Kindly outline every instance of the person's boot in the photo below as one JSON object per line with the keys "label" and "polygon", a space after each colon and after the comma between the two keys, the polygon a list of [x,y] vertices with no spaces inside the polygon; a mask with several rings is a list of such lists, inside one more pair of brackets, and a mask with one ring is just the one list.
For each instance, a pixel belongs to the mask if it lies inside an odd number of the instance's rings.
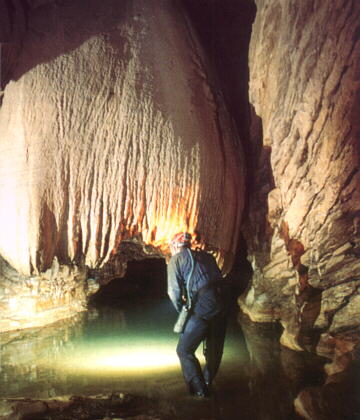
{"label": "person's boot", "polygon": [[211,387],[211,383],[210,374],[209,370],[205,367],[203,373],[204,380],[207,387],[209,388]]}
{"label": "person's boot", "polygon": [[204,378],[205,384],[207,391],[208,394],[213,394],[213,391],[212,382],[210,378],[210,374],[208,370],[204,370],[203,374]]}
{"label": "person's boot", "polygon": [[191,394],[197,397],[201,398],[205,398],[209,397],[209,392],[207,387],[203,381],[200,378],[196,377],[191,381],[190,386]]}

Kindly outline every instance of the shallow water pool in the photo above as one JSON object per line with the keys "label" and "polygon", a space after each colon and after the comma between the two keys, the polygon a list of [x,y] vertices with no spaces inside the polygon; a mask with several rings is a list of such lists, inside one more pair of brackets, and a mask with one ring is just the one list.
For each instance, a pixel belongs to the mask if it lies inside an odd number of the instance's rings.
{"label": "shallow water pool", "polygon": [[[308,361],[304,356],[279,346],[279,330],[272,325],[260,326],[247,322],[240,327],[235,314],[230,318],[222,364],[214,385],[213,397],[207,401],[198,401],[188,395],[184,384],[175,350],[178,336],[171,331],[177,314],[167,299],[133,303],[129,302],[110,306],[93,306],[88,312],[46,327],[17,332],[1,334],[1,362],[0,381],[1,397],[21,397],[44,398],[73,394],[90,395],[120,391],[146,396],[158,400],[158,412],[165,417],[176,419],[251,419],[288,420],[297,418],[293,406],[293,401],[300,386],[321,384],[323,377],[320,361],[311,357]],[[202,360],[202,348],[198,348],[198,357]]]}

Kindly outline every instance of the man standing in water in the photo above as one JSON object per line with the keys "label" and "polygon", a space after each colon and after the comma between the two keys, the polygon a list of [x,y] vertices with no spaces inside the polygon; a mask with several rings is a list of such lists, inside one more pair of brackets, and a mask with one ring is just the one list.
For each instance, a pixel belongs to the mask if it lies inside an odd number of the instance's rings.
{"label": "man standing in water", "polygon": [[[222,288],[223,280],[219,269],[213,256],[205,251],[195,251],[190,249],[191,237],[189,233],[183,232],[175,235],[170,244],[170,248],[172,256],[167,266],[168,284],[168,294],[175,308],[179,312],[186,303],[188,293],[191,299],[191,307],[189,317],[180,336],[176,351],[179,358],[184,378],[191,394],[200,397],[207,397],[209,393],[209,387],[218,370],[222,358],[226,327],[226,305]],[[203,372],[194,353],[202,341],[205,341],[205,358],[206,362]],[[186,293],[186,283],[191,287]]]}

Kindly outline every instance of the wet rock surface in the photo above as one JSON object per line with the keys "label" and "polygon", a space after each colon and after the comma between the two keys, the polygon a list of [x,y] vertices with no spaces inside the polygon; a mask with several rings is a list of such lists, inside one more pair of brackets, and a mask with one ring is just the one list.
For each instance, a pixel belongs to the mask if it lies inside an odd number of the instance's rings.
{"label": "wet rock surface", "polygon": [[360,284],[359,233],[360,200],[359,141],[359,41],[360,3],[352,1],[339,0],[328,3],[259,0],[250,45],[250,102],[254,107],[252,137],[260,145],[257,157],[254,186],[249,203],[249,215],[243,229],[248,245],[248,254],[253,270],[252,284],[240,301],[241,308],[255,321],[280,320],[284,328],[282,343],[290,348],[316,351],[317,345],[323,346],[329,333],[333,338],[350,329],[355,344],[359,339],[359,288]]}
{"label": "wet rock surface", "polygon": [[59,265],[56,256],[51,267],[43,273],[29,277],[21,275],[0,257],[0,306],[1,310],[0,323],[0,331],[15,330],[25,328],[42,326],[61,319],[70,317],[79,312],[86,310],[87,298],[99,288],[99,283],[93,284],[86,274],[86,269],[80,269],[76,266]]}

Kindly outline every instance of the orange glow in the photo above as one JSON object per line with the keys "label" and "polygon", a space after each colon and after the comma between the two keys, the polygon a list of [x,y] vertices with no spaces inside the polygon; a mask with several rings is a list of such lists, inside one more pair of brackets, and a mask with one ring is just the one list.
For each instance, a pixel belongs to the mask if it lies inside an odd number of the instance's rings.
{"label": "orange glow", "polygon": [[[197,186],[191,187],[193,188],[187,187],[181,195],[181,199],[177,199],[174,203],[166,203],[169,207],[152,215],[150,227],[144,235],[145,242],[159,248],[164,252],[167,252],[169,243],[175,234],[182,231],[186,231],[193,235],[195,230],[196,230],[198,217],[198,208],[197,204],[199,190]],[[177,198],[177,193],[173,195]]]}
{"label": "orange glow", "polygon": [[173,217],[167,218],[163,216],[158,217],[156,221],[156,234],[154,239],[151,243],[155,246],[159,246],[160,248],[167,247],[170,241],[174,235],[178,232],[187,231],[192,234],[194,229],[187,225],[184,221],[185,217],[178,215],[174,215]]}

